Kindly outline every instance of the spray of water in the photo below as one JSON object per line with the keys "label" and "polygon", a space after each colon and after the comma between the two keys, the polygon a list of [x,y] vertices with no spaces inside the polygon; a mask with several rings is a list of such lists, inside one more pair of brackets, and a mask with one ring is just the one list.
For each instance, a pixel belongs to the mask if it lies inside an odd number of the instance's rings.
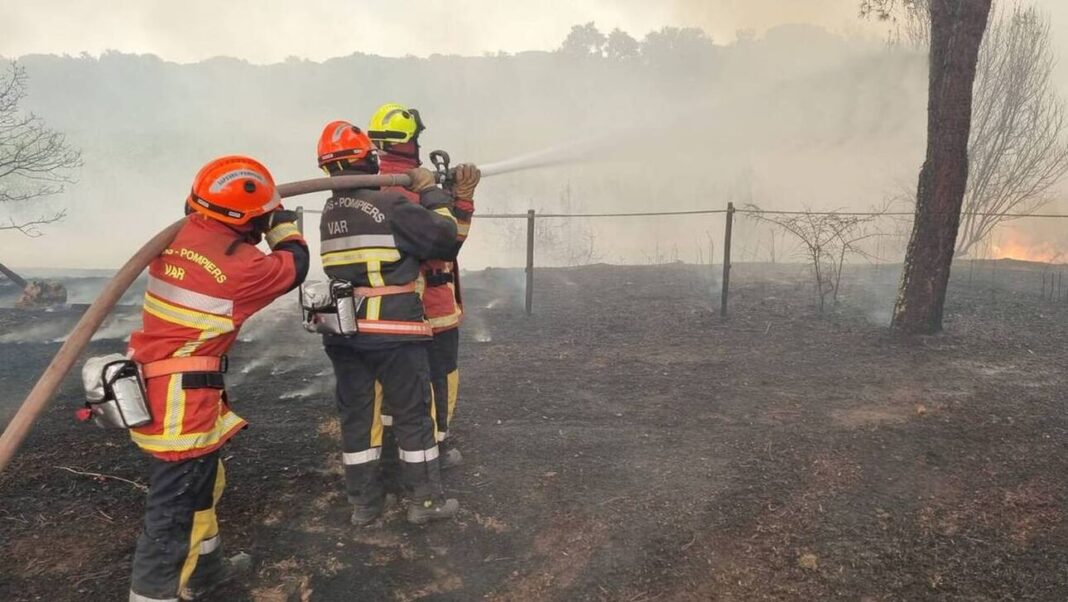
{"label": "spray of water", "polygon": [[665,131],[685,132],[692,127],[691,115],[698,113],[706,115],[718,115],[724,113],[725,99],[679,102],[655,123],[637,124],[630,122],[585,138],[571,139],[557,145],[502,160],[478,165],[482,175],[487,177],[559,165],[588,163],[594,160],[625,156],[636,151],[644,154],[649,152],[648,145],[641,142],[649,137]]}
{"label": "spray of water", "polygon": [[488,177],[532,169],[586,161],[591,156],[588,151],[598,148],[607,142],[604,136],[575,143],[562,144],[533,152],[479,166],[483,176]]}

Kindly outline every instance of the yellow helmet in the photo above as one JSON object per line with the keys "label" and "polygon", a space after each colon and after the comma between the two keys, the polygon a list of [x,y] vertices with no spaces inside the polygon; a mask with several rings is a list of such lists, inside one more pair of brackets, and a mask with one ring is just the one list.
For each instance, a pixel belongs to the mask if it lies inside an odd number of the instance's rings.
{"label": "yellow helmet", "polygon": [[414,141],[425,128],[418,111],[396,103],[390,103],[381,106],[371,118],[367,133],[374,143],[381,148],[383,144],[399,144]]}

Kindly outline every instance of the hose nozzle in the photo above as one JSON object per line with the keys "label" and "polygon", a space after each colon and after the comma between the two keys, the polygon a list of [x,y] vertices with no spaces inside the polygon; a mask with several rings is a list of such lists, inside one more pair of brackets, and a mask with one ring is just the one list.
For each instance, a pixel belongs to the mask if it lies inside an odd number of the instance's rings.
{"label": "hose nozzle", "polygon": [[431,162],[435,169],[436,181],[444,187],[452,183],[455,172],[450,167],[451,159],[448,153],[443,150],[435,150],[430,153],[429,157]]}

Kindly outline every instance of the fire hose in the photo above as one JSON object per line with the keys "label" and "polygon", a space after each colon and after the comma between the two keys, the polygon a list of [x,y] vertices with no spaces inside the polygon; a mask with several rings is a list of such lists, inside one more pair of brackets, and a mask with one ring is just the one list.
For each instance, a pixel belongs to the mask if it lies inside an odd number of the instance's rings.
{"label": "fire hose", "polygon": [[[0,473],[5,469],[28,434],[32,425],[44,409],[95,333],[126,291],[155,258],[159,256],[172,242],[185,222],[184,218],[169,226],[149,240],[112,278],[77,323],[50,363],[46,368],[0,437]],[[330,190],[395,186],[406,186],[411,182],[407,175],[359,175],[306,180],[278,185],[278,192],[283,198]]]}

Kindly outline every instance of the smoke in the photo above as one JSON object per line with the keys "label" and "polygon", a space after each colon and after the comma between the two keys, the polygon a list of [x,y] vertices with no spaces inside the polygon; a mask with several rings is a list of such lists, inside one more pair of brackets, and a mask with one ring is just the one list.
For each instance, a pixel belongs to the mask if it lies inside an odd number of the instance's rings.
{"label": "smoke", "polygon": [[[279,376],[306,372],[320,366],[328,366],[329,362],[322,351],[320,337],[303,330],[296,290],[274,301],[269,307],[255,314],[243,325],[233,352],[233,367],[228,376],[228,383],[236,386],[247,380],[267,376]],[[332,378],[319,379],[332,383]],[[256,355],[245,355],[252,352]]]}
{"label": "smoke", "polygon": [[[19,320],[5,324],[5,331],[0,334],[0,343],[34,344],[49,343],[62,343],[66,341],[74,325],[80,317],[82,313],[64,308],[41,312],[18,312]],[[110,315],[92,337],[91,341],[101,341],[110,340],[122,344],[120,351],[125,349],[124,343],[128,341],[130,333],[141,325],[140,311],[132,309],[120,308]]]}
{"label": "smoke", "polygon": [[0,343],[40,343],[52,341],[61,336],[68,329],[61,325],[56,323],[36,323],[28,325],[17,325],[13,327],[8,331],[0,334]]}
{"label": "smoke", "polygon": [[[108,340],[121,341],[125,343],[129,341],[131,333],[142,326],[142,317],[140,311],[125,311],[117,316],[114,312],[92,336],[91,341]],[[69,336],[69,332],[51,341],[57,343],[64,343]]]}
{"label": "smoke", "polygon": [[775,27],[792,24],[808,24],[841,33],[852,33],[861,30],[873,32],[879,31],[877,26],[865,27],[865,23],[858,18],[858,3],[852,0],[809,0],[799,1],[765,0],[670,0],[666,3],[671,6],[678,22],[690,24],[703,28],[718,40],[733,40],[739,32],[750,32],[760,35]]}
{"label": "smoke", "polygon": [[[913,182],[923,153],[927,59],[919,54],[889,48],[871,37],[839,35],[814,27],[781,26],[795,20],[827,26],[841,17],[857,22],[854,3],[823,2],[672,2],[652,24],[702,25],[719,45],[698,43],[698,51],[667,45],[630,62],[542,53],[474,58],[387,59],[355,55],[323,62],[295,61],[262,67],[227,58],[180,66],[153,58],[114,54],[94,58],[26,57],[32,92],[25,104],[84,150],[86,165],[66,201],[71,212],[67,222],[4,253],[13,265],[118,266],[144,240],[179,214],[192,176],[205,159],[236,151],[262,158],[280,182],[317,177],[313,146],[323,123],[341,117],[361,124],[380,102],[396,100],[418,106],[428,123],[423,149],[445,148],[455,160],[480,162],[487,177],[476,194],[477,215],[495,213],[628,212],[721,209],[729,202],[773,208],[859,209],[876,205],[902,182]],[[655,263],[668,258],[710,261],[706,248],[722,249],[722,216],[675,218],[607,219],[568,222],[537,219],[536,260],[540,266],[599,260],[616,263]],[[460,260],[466,269],[524,265],[525,225],[521,220],[477,220]],[[286,205],[318,209],[326,193],[287,200]],[[635,15],[653,9],[628,0],[618,12]],[[759,35],[733,43],[734,29],[754,28]],[[562,252],[577,237],[590,252]],[[310,242],[317,247],[315,217],[308,216]],[[78,253],[59,252],[58,239]],[[730,35],[718,35],[714,27],[730,28]]]}
{"label": "smoke", "polygon": [[279,396],[279,399],[286,400],[312,398],[329,398],[333,396],[333,387],[334,379],[332,375],[308,381],[304,386],[291,390],[286,391]]}

